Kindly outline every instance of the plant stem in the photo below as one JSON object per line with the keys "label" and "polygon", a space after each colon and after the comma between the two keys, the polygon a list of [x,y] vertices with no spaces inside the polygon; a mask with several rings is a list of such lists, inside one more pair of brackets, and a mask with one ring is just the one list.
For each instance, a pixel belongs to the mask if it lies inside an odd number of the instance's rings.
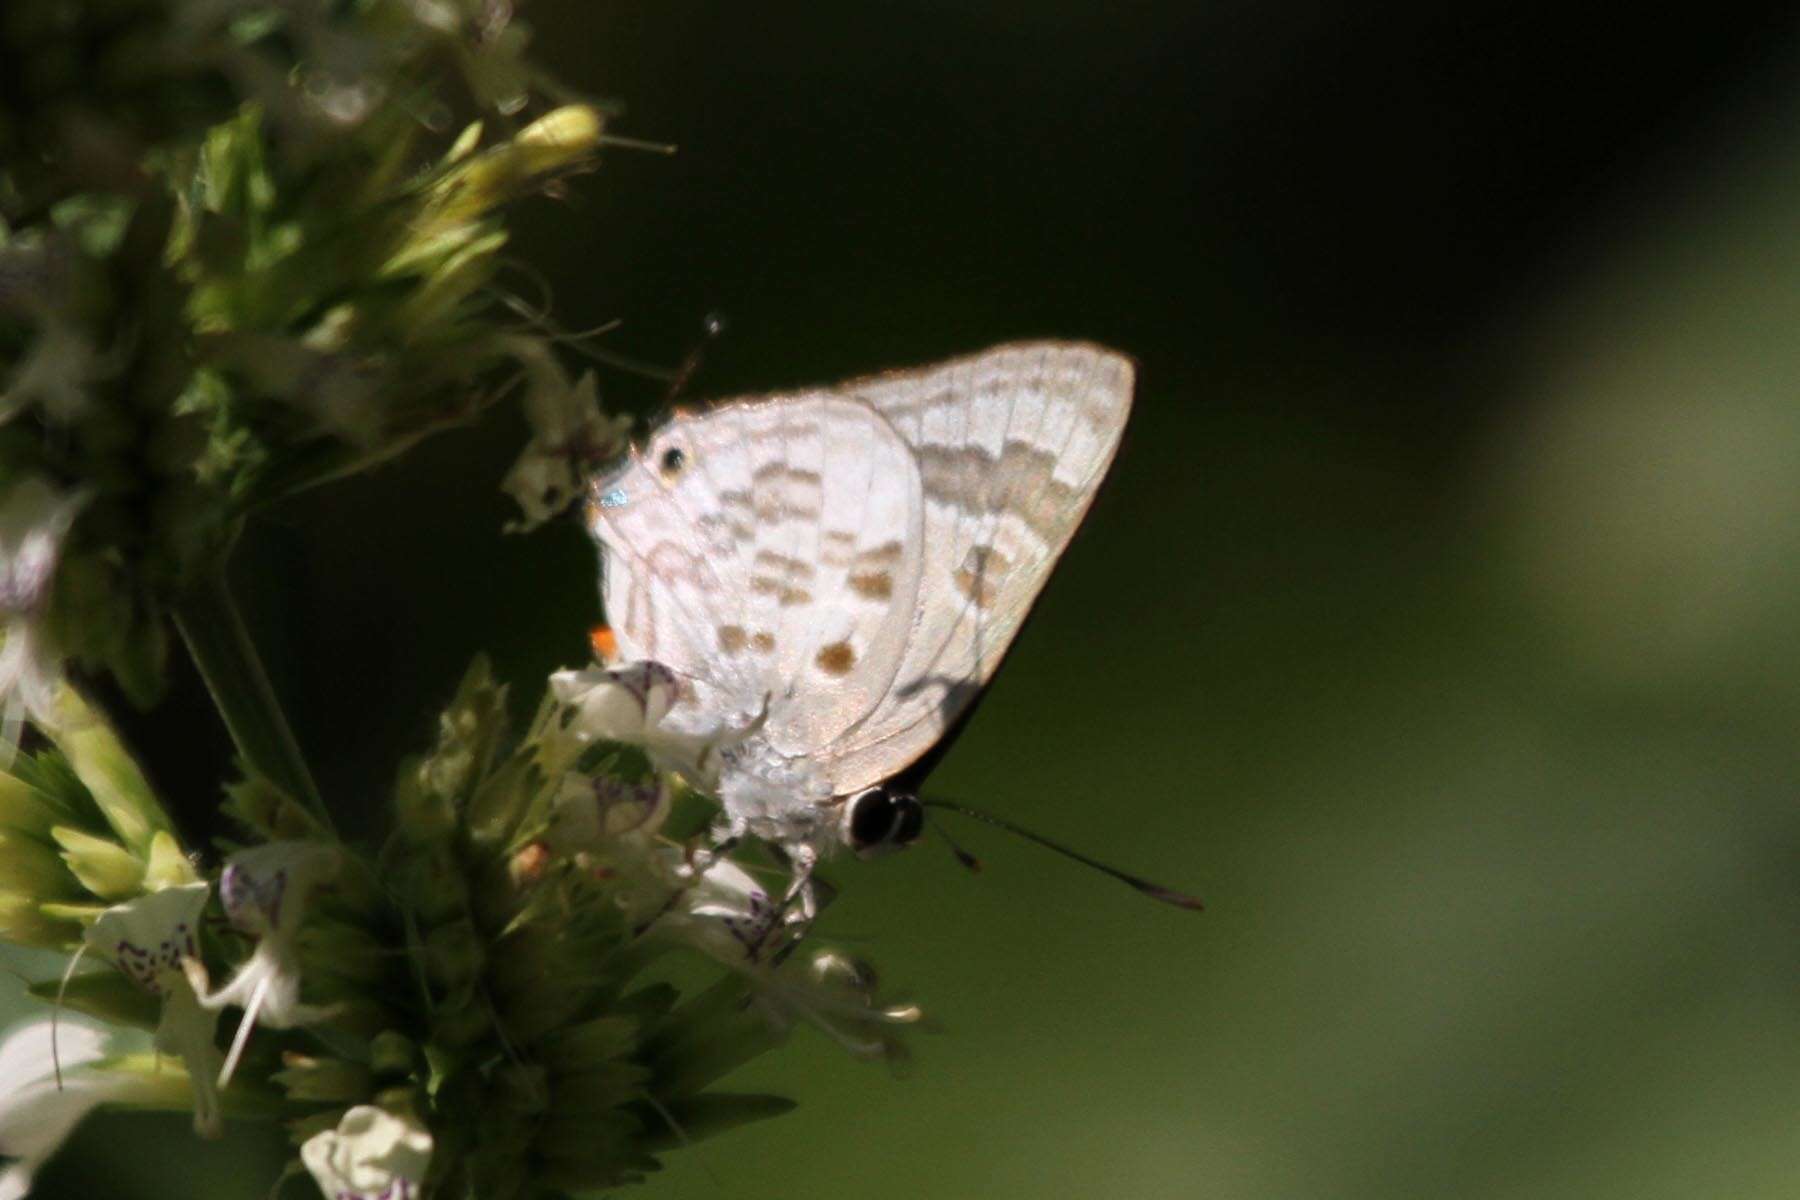
{"label": "plant stem", "polygon": [[246,765],[301,803],[329,830],[333,827],[310,771],[268,679],[259,656],[231,596],[222,566],[203,572],[201,580],[174,610],[177,627],[207,686]]}

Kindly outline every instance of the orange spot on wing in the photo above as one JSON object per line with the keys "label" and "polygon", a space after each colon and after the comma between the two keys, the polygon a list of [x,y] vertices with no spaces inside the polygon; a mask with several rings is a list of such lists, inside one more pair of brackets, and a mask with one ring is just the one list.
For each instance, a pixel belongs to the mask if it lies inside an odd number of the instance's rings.
{"label": "orange spot on wing", "polygon": [[600,625],[590,630],[589,637],[593,652],[602,664],[610,665],[618,660],[619,655],[616,637],[608,626]]}

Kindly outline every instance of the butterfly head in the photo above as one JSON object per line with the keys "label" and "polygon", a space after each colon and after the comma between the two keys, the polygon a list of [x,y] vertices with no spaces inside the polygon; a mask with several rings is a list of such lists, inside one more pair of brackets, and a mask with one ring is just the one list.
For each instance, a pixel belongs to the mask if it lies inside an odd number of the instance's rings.
{"label": "butterfly head", "polygon": [[902,848],[920,837],[924,829],[924,807],[916,796],[884,785],[877,785],[850,796],[843,805],[840,830],[843,842],[861,858],[872,858]]}

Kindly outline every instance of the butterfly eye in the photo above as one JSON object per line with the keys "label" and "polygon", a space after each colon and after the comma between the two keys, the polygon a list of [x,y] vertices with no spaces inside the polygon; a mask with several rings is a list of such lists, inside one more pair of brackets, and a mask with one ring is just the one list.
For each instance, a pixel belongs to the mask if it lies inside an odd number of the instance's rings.
{"label": "butterfly eye", "polygon": [[907,845],[917,840],[924,833],[924,809],[916,797],[908,795],[896,795],[891,798],[895,809],[895,818],[889,840],[897,847]]}
{"label": "butterfly eye", "polygon": [[677,447],[671,447],[662,454],[660,461],[660,467],[664,475],[673,476],[679,473],[686,464],[687,457],[684,451]]}
{"label": "butterfly eye", "polygon": [[843,831],[847,845],[861,857],[873,857],[902,847],[917,839],[923,833],[923,810],[916,797],[890,792],[884,787],[874,787],[857,794],[846,802]]}

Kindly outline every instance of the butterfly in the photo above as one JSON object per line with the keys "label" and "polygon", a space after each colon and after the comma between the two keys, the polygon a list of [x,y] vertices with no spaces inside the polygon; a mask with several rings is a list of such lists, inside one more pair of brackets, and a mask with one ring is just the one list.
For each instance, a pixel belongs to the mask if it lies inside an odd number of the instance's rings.
{"label": "butterfly", "polygon": [[666,683],[667,707],[656,718],[666,741],[694,748],[682,770],[723,806],[724,840],[752,835],[787,849],[805,873],[820,856],[843,846],[865,855],[913,841],[925,827],[918,789],[990,682],[1111,465],[1133,401],[1134,365],[1128,357],[1092,343],[1046,341],[1008,344],[942,363],[809,389],[727,399],[697,413],[678,413],[588,487],[585,522],[601,549],[602,597],[619,661],[640,664],[639,683]]}

